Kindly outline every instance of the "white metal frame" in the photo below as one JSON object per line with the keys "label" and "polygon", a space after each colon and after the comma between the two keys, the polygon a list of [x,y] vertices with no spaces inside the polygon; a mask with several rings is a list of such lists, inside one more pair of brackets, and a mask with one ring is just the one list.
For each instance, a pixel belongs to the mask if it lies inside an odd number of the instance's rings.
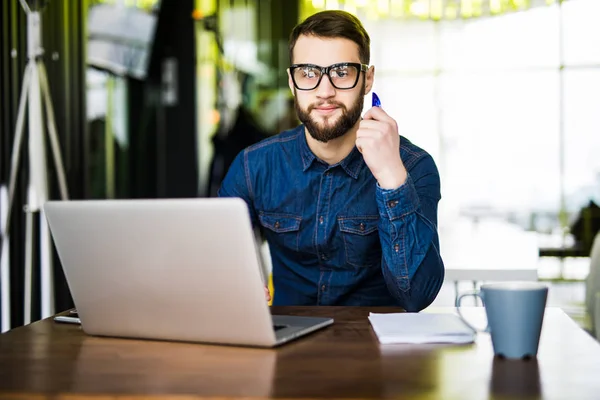
{"label": "white metal frame", "polygon": [[39,10],[32,11],[25,0],[19,0],[27,16],[27,32],[28,60],[25,68],[20,96],[11,160],[11,171],[6,202],[8,206],[2,222],[2,246],[0,254],[0,294],[1,310],[0,333],[10,329],[10,293],[9,246],[10,220],[19,165],[21,144],[23,140],[25,111],[27,105],[28,129],[29,172],[27,196],[27,204],[23,207],[26,214],[25,272],[24,289],[24,324],[31,323],[31,308],[33,265],[33,213],[38,214],[40,226],[41,290],[41,313],[43,318],[54,314],[54,296],[51,240],[46,220],[41,208],[48,197],[47,172],[44,131],[44,110],[47,119],[46,123],[58,179],[61,198],[67,201],[68,193],[64,169],[58,139],[53,107],[50,95],[46,69],[41,57],[44,51],[41,45],[41,16]]}

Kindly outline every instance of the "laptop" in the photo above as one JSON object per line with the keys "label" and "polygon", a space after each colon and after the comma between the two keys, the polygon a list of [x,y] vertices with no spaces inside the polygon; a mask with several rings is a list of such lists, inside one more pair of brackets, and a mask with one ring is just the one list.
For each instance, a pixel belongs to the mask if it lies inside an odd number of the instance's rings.
{"label": "laptop", "polygon": [[90,335],[267,347],[277,346],[332,324],[332,318],[289,316],[272,316],[265,295],[261,260],[246,203],[240,198],[201,198],[191,199],[111,200],[47,201],[43,208],[83,330]]}

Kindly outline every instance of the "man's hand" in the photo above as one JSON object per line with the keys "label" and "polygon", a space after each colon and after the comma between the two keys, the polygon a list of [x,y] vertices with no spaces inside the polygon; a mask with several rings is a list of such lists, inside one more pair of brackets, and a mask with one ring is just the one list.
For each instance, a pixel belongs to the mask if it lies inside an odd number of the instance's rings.
{"label": "man's hand", "polygon": [[271,296],[269,290],[267,286],[264,287],[265,293],[265,295],[267,302],[271,300]]}
{"label": "man's hand", "polygon": [[379,107],[372,107],[365,115],[359,125],[356,141],[356,146],[363,156],[364,160],[381,187],[385,189],[395,189],[401,186],[406,180],[407,173],[399,154],[400,137],[399,135],[396,121],[392,118]]}

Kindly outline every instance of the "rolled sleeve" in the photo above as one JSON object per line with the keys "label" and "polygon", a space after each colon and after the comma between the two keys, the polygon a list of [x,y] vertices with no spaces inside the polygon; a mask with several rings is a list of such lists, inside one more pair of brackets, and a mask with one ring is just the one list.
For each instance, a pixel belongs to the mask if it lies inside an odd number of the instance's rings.
{"label": "rolled sleeve", "polygon": [[376,199],[381,217],[386,218],[392,221],[396,220],[416,211],[420,206],[419,196],[411,178],[410,174],[407,174],[407,178],[403,185],[396,189],[384,189],[377,185],[376,194]]}
{"label": "rolled sleeve", "polygon": [[414,169],[407,174],[407,178],[403,185],[393,190],[384,189],[378,186],[376,190],[376,199],[380,216],[379,232],[382,249],[382,271],[389,291],[407,311],[419,311],[434,300],[443,280],[443,263],[439,254],[439,241],[437,231],[437,206],[440,196],[439,176],[433,160],[428,157],[421,160]]}

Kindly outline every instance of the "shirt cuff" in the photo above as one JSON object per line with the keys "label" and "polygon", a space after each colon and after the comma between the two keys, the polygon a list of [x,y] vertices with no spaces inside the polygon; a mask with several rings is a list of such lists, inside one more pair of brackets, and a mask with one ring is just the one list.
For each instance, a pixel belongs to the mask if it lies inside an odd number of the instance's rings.
{"label": "shirt cuff", "polygon": [[398,189],[383,189],[377,183],[376,192],[376,199],[381,217],[393,220],[401,218],[416,211],[420,206],[420,202],[418,194],[409,173],[407,175],[406,181]]}

